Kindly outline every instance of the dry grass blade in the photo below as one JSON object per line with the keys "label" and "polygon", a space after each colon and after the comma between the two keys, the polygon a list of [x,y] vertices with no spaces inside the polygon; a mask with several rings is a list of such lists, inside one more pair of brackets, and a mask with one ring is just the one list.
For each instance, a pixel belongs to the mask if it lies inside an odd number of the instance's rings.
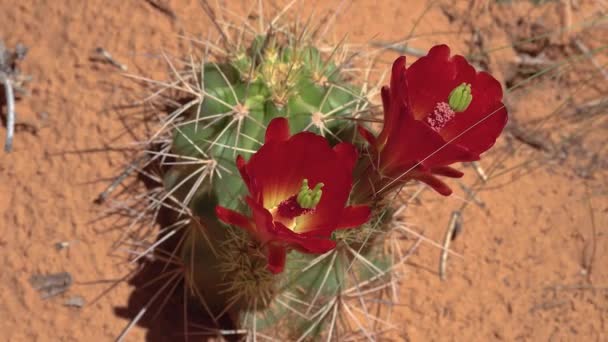
{"label": "dry grass blade", "polygon": [[0,72],[0,81],[2,84],[5,92],[5,96],[7,107],[7,124],[6,122],[7,130],[5,144],[4,148],[5,152],[10,152],[12,151],[14,131],[15,127],[15,101],[13,88],[12,83],[8,76],[1,71]]}
{"label": "dry grass blade", "polygon": [[597,231],[595,215],[591,201],[591,195],[587,183],[585,183],[585,195],[589,212],[589,216],[591,223],[591,232],[590,241],[585,244],[583,251],[582,262],[583,270],[586,275],[588,280],[590,281],[596,256],[597,248]]}

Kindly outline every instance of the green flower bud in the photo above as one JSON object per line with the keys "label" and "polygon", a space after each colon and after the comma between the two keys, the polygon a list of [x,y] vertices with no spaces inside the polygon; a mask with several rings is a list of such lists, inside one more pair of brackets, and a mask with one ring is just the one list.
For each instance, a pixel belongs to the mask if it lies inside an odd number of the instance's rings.
{"label": "green flower bud", "polygon": [[448,98],[448,103],[451,109],[455,112],[462,112],[466,110],[471,103],[472,99],[471,85],[466,83],[462,83],[462,84],[455,88],[450,94]]}

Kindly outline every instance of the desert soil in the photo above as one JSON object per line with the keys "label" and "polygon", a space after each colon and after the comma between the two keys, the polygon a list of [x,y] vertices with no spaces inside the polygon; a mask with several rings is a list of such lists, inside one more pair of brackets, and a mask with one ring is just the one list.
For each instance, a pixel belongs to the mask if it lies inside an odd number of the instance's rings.
{"label": "desert soil", "polygon": [[[0,37],[9,48],[21,41],[30,51],[20,66],[23,73],[32,76],[28,94],[17,101],[18,125],[13,153],[0,153],[0,341],[112,341],[129,322],[115,313],[115,309],[126,306],[131,289],[124,281],[99,300],[90,303],[116,279],[123,277],[130,268],[121,254],[109,254],[113,242],[121,235],[110,220],[99,220],[105,208],[92,202],[129,160],[133,141],[141,137],[128,134],[129,120],[115,106],[140,100],[141,89],[112,65],[91,61],[97,47],[103,47],[135,74],[165,80],[167,69],[161,53],[174,57],[187,56],[190,42],[181,36],[201,38],[215,31],[196,0],[155,1],[174,11],[174,18],[143,0],[112,1],[94,0],[82,1],[0,0]],[[456,181],[451,182],[456,194],[446,200],[427,190],[407,212],[409,223],[431,240],[442,242],[451,212],[470,201],[463,213],[463,230],[450,247],[463,258],[450,256],[445,281],[438,274],[440,249],[427,242],[410,258],[399,287],[400,301],[394,305],[397,328],[385,339],[421,341],[442,340],[467,341],[608,341],[608,208],[605,165],[606,123],[604,109],[589,128],[580,122],[551,118],[537,138],[561,151],[545,151],[505,133],[495,151],[480,162],[487,169],[501,156],[509,156],[496,173],[525,162],[529,163],[491,179],[473,201]],[[607,12],[601,1],[577,1],[567,9],[561,1],[537,6],[527,2],[438,2],[425,12],[427,3],[420,1],[383,0],[315,1],[320,10],[341,8],[331,33],[337,41],[347,33],[349,42],[392,41],[405,38],[420,15],[424,13],[410,46],[425,50],[437,43],[448,43],[456,53],[465,54],[507,45],[485,57],[484,65],[508,86],[518,81],[517,59],[525,49],[513,49],[512,42],[566,25],[586,22]],[[534,80],[508,95],[507,102],[512,118],[526,128],[548,115],[572,94],[575,100],[570,107],[607,93],[607,81],[589,59],[559,74]],[[579,27],[526,46],[532,55],[559,61],[580,52],[568,46],[574,36],[592,48],[606,44],[606,23],[590,31]],[[31,275],[69,271],[75,280],[67,293],[44,300],[29,282]],[[144,341],[149,332],[144,326],[132,329],[127,341]],[[229,9],[245,14],[252,6],[249,1],[229,1]],[[576,92],[584,73],[596,76],[593,87]],[[81,295],[88,304],[81,309],[63,305],[67,299]],[[470,188],[478,179],[472,167],[461,166],[468,173],[462,184]],[[560,143],[576,129],[586,132],[569,146]],[[276,12],[281,6],[265,0],[265,11]],[[397,53],[391,52],[381,55],[386,68]],[[68,241],[70,247],[57,251],[56,242]],[[600,67],[608,60],[598,55]],[[7,128],[1,126],[0,136],[4,137]],[[302,2],[307,10],[314,2]]]}

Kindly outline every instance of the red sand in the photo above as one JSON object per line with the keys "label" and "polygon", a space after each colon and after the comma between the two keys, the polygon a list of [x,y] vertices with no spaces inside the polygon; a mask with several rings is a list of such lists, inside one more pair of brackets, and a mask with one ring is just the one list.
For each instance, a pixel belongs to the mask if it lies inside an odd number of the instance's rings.
{"label": "red sand", "polygon": [[[126,305],[130,289],[124,282],[95,304],[79,309],[62,306],[64,299],[78,294],[90,301],[110,284],[89,285],[85,282],[121,278],[129,269],[120,257],[107,255],[111,244],[121,233],[112,230],[111,220],[94,221],[103,209],[92,202],[127,160],[120,151],[108,151],[108,147],[126,146],[134,140],[111,106],[135,100],[141,90],[112,67],[88,60],[97,46],[104,47],[134,73],[163,79],[166,67],[158,54],[163,50],[176,57],[188,51],[188,43],[177,35],[200,37],[213,30],[196,0],[166,1],[178,17],[174,21],[143,1],[66,0],[62,1],[0,0],[0,36],[9,47],[21,41],[31,49],[21,69],[34,78],[28,87],[32,94],[17,103],[18,122],[33,125],[37,132],[17,131],[13,154],[0,154],[0,259],[3,266],[0,275],[0,332],[5,341],[112,341],[128,322],[114,314],[113,308]],[[608,263],[606,171],[597,172],[594,180],[581,180],[565,165],[546,163],[528,173],[523,169],[494,180],[478,195],[488,210],[470,204],[464,214],[464,230],[451,247],[465,258],[450,257],[447,280],[440,281],[437,272],[440,250],[426,243],[411,259],[400,287],[400,306],[396,307],[400,330],[390,336],[397,340],[548,340],[608,341]],[[413,40],[412,46],[425,49],[436,43],[448,42],[456,52],[466,53],[472,27],[481,27],[485,48],[508,44],[515,29],[530,29],[538,18],[551,29],[563,24],[561,7],[553,3],[535,11],[527,2],[502,8],[492,2],[488,13],[485,3],[477,4],[467,18],[450,21],[451,7],[434,6],[421,21],[416,33],[462,31],[461,35],[432,35]],[[426,6],[420,1],[378,1],[360,0],[346,6],[334,29],[337,38],[348,32],[350,42],[365,43],[371,39],[388,41],[405,37]],[[407,215],[427,237],[441,242],[451,212],[462,204],[463,191],[452,181],[457,194],[446,200],[428,191],[423,194],[421,205],[411,209]],[[554,106],[549,106],[564,89],[547,80],[512,96],[509,102],[512,115],[523,122],[549,114]],[[70,271],[76,282],[65,296],[43,301],[27,282],[31,274]],[[509,77],[515,52],[510,48],[491,54],[489,66],[502,80]],[[599,10],[595,1],[582,1],[572,12],[572,21],[582,20]],[[543,154],[526,146],[506,164],[512,165],[529,158],[542,158]],[[129,337],[130,341],[142,341],[147,331],[136,327]],[[54,242],[72,241],[69,250],[55,251]],[[593,238],[589,204],[593,209],[597,232]],[[472,184],[476,177],[470,167],[464,184]],[[249,2],[243,1],[229,8],[250,8]],[[330,8],[337,8],[339,1],[323,1]],[[267,1],[268,11],[277,11]],[[488,166],[493,157],[481,162]],[[396,55],[386,56],[386,64]],[[594,147],[601,152],[602,142]],[[559,288],[575,285],[579,288]]]}

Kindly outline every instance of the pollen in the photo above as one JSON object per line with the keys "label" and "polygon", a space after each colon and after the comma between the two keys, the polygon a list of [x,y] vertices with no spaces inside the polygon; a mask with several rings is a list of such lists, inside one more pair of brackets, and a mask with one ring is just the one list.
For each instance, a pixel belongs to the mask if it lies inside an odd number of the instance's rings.
{"label": "pollen", "polygon": [[439,132],[456,114],[449,104],[444,102],[439,102],[435,107],[432,113],[425,118],[426,122],[431,128],[437,132]]}

